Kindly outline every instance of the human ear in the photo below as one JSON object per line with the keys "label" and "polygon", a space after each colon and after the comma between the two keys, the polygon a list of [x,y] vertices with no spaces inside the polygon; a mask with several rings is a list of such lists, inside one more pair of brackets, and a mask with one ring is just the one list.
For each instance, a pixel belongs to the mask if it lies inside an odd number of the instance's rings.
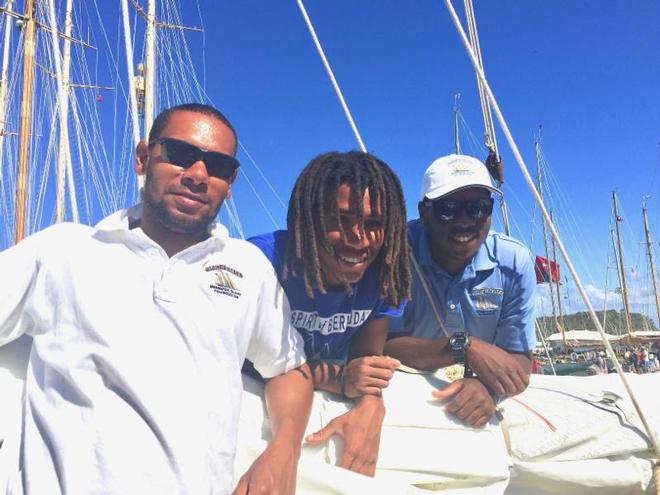
{"label": "human ear", "polygon": [[418,204],[418,209],[419,217],[421,222],[424,227],[428,228],[428,219],[429,211],[424,202],[420,201]]}
{"label": "human ear", "polygon": [[229,187],[226,194],[226,199],[230,198],[232,194],[231,187],[235,181],[237,177],[238,169],[236,169],[232,175],[233,176],[229,177],[226,181],[227,181]]}
{"label": "human ear", "polygon": [[147,143],[143,140],[141,140],[136,147],[135,160],[134,168],[136,175],[140,176],[145,174],[146,170],[147,163],[149,156],[149,149]]}

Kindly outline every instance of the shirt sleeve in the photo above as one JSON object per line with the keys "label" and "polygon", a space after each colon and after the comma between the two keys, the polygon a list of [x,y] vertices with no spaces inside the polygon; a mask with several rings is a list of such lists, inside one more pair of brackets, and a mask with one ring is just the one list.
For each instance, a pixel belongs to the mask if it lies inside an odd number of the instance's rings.
{"label": "shirt sleeve", "polygon": [[265,378],[270,378],[284,373],[306,362],[303,339],[291,323],[291,312],[288,300],[271,267],[264,262],[264,275],[260,283],[259,295],[251,317],[254,330],[248,346],[247,358],[253,363],[256,370]]}
{"label": "shirt sleeve", "polygon": [[379,305],[374,312],[373,318],[377,319],[385,317],[397,318],[402,316],[406,305],[407,301],[402,301],[398,307],[394,307],[390,305],[384,300],[379,300]]}
{"label": "shirt sleeve", "polygon": [[500,319],[497,326],[496,345],[506,350],[523,352],[532,351],[536,345],[535,324],[535,302],[536,280],[532,258],[530,252],[526,250],[516,257],[513,268],[508,276]]}
{"label": "shirt sleeve", "polygon": [[0,345],[7,343],[28,332],[33,325],[30,312],[26,310],[31,295],[34,291],[41,264],[38,258],[38,254],[40,234],[35,234],[0,253],[0,272],[2,276],[2,282],[0,286]]}

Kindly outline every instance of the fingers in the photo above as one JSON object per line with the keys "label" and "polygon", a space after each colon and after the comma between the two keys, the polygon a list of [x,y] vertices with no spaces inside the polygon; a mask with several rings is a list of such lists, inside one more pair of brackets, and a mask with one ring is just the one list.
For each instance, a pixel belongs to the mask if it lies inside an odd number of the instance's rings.
{"label": "fingers", "polygon": [[[444,389],[433,393],[436,398],[443,398],[446,400],[445,409],[448,413],[454,415],[467,424],[474,427],[482,427],[489,421],[493,414],[495,409],[495,404],[488,391],[482,383],[475,379],[460,379]],[[450,388],[454,387],[454,393],[450,394]]]}
{"label": "fingers", "polygon": [[401,363],[398,359],[387,356],[367,356],[366,358],[371,366],[379,368],[384,368],[389,369],[393,371],[397,369],[401,364]]}
{"label": "fingers", "polygon": [[354,359],[349,362],[349,366],[352,364],[359,366],[365,366],[374,368],[378,368],[387,369],[393,371],[397,369],[401,364],[400,361],[394,358],[387,356],[382,356],[375,355],[371,356],[366,356]]}
{"label": "fingers", "polygon": [[501,396],[510,397],[518,394],[525,390],[527,386],[526,382],[527,380],[526,376],[519,366],[514,367],[516,368],[506,370],[502,373],[500,375],[494,384],[490,384],[496,394]]}
{"label": "fingers", "polygon": [[358,388],[358,393],[360,396],[369,395],[378,396],[382,396],[382,389],[387,387],[387,383],[383,384],[385,385],[379,386],[374,386],[362,387]]}
{"label": "fingers", "polygon": [[442,389],[436,390],[432,392],[433,397],[440,400],[447,400],[459,391],[462,387],[462,380],[457,380],[449,385]]}
{"label": "fingers", "polygon": [[316,432],[309,435],[305,438],[305,442],[311,445],[315,445],[327,442],[333,435],[337,434],[341,434],[341,427],[336,424],[335,420],[333,420],[322,429]]}
{"label": "fingers", "polygon": [[246,495],[248,492],[248,482],[245,476],[244,476],[242,477],[241,477],[238,484],[232,493],[232,495]]}
{"label": "fingers", "polygon": [[400,364],[398,360],[383,356],[369,356],[355,359],[348,363],[344,369],[344,392],[347,398],[356,398],[365,394],[381,396],[381,389],[386,388],[396,369]]}
{"label": "fingers", "polygon": [[339,461],[338,466],[363,475],[374,477],[376,465],[375,455],[367,454],[367,456],[363,457],[353,450],[345,449]]}

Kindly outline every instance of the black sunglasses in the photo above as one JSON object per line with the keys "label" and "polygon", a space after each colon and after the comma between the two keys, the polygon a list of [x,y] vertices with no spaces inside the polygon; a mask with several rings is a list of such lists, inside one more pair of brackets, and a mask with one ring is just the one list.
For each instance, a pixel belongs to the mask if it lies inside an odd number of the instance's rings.
{"label": "black sunglasses", "polygon": [[161,156],[164,161],[183,168],[188,168],[198,161],[203,161],[206,167],[208,175],[225,180],[230,179],[240,165],[237,159],[229,155],[214,151],[208,151],[181,140],[163,137],[155,140],[149,143],[149,147],[159,144],[161,145]]}
{"label": "black sunglasses", "polygon": [[464,210],[467,215],[476,220],[486,218],[492,214],[494,202],[493,198],[483,198],[478,200],[468,201],[458,201],[445,199],[429,200],[424,201],[425,206],[432,208],[435,218],[440,221],[449,221],[453,220],[461,214]]}

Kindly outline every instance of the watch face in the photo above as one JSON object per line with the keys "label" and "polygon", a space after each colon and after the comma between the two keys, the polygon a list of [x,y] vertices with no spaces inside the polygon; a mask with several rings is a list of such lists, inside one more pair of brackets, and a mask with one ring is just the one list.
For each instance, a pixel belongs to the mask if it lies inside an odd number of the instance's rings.
{"label": "watch face", "polygon": [[468,345],[468,339],[465,333],[461,332],[456,332],[458,333],[454,333],[450,339],[450,344],[453,349],[466,349]]}

